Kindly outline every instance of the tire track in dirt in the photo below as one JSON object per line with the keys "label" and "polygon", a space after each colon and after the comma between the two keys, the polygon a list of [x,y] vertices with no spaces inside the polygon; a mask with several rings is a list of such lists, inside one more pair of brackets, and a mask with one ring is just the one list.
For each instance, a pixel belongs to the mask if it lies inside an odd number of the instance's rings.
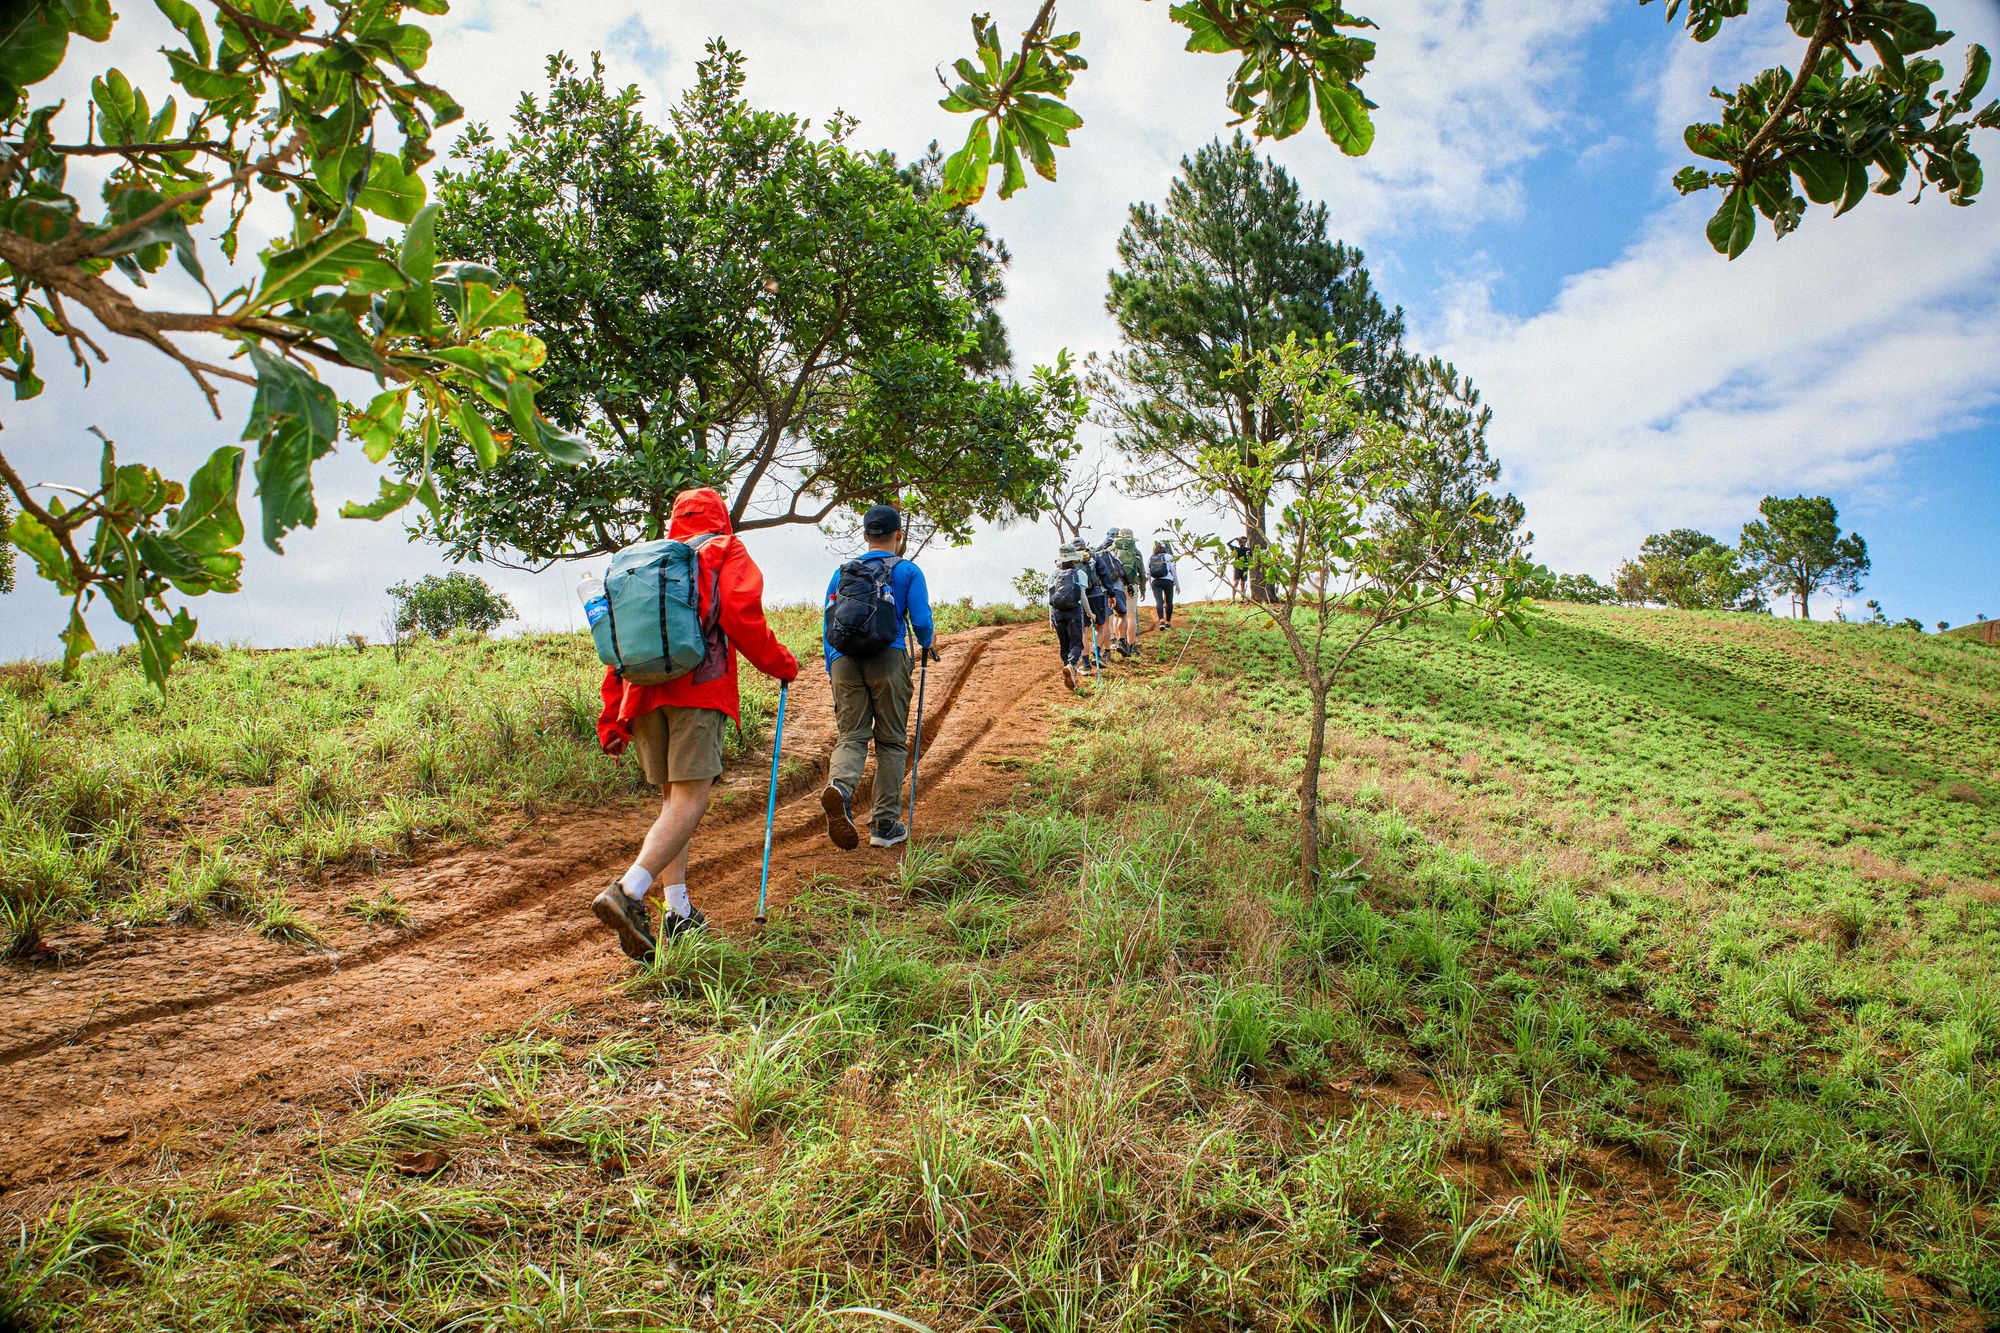
{"label": "tire track in dirt", "polygon": [[[625,863],[655,811],[650,805],[584,813],[495,847],[472,848],[405,868],[380,879],[420,912],[413,929],[311,961],[225,929],[163,933],[115,956],[58,974],[0,973],[0,1007],[9,1012],[8,1045],[1,1048],[0,1212],[10,1213],[83,1177],[142,1163],[162,1140],[212,1137],[225,1128],[295,1121],[314,1097],[396,1071],[485,1032],[512,1028],[553,1007],[616,1001],[606,989],[630,967],[588,912],[588,897]],[[926,832],[962,826],[1011,791],[1019,777],[1008,761],[1037,755],[1062,692],[1043,628],[1022,626],[966,632],[943,641],[945,691],[928,699],[917,827]],[[900,853],[869,848],[841,854],[825,841],[817,796],[834,735],[826,677],[809,663],[792,695],[785,754],[808,762],[786,773],[774,831],[771,894],[774,913],[813,875],[832,870],[852,880],[890,873]],[[768,751],[743,755],[719,785],[721,801],[698,831],[689,881],[714,930],[752,930],[761,857]]]}

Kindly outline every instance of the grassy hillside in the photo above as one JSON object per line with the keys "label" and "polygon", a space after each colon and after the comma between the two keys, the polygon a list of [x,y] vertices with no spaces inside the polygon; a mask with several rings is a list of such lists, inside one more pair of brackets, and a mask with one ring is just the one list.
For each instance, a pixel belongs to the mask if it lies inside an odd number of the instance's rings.
{"label": "grassy hillside", "polygon": [[1289,823],[1301,702],[1269,634],[1230,608],[1207,608],[1076,704],[1015,804],[968,837],[913,846],[888,885],[825,882],[755,938],[677,944],[610,1006],[496,1040],[452,1082],[384,1088],[260,1162],[177,1160],[154,1181],[84,1193],[29,1227],[13,1254],[0,1309],[32,1327],[891,1327],[880,1311],[933,1328],[1448,1329],[1983,1328],[2000,1308],[2000,1090],[1992,1065],[2000,1029],[2000,656],[1978,643],[1761,618],[1554,607],[1534,639],[1474,648],[1443,618],[1372,649],[1340,702],[1328,792],[1341,886],[1307,899],[1293,881]]}
{"label": "grassy hillside", "polygon": [[[595,744],[601,668],[582,634],[539,634],[503,639],[417,640],[398,649],[339,645],[275,652],[201,645],[160,693],[147,683],[132,653],[93,655],[67,683],[43,663],[0,667],[0,956],[32,954],[47,930],[84,920],[112,930],[240,916],[272,936],[310,943],[312,927],[290,904],[287,886],[341,867],[374,867],[438,845],[503,831],[514,818],[546,807],[641,798],[636,761],[609,762]],[[776,689],[755,671],[744,671],[743,733],[725,736],[729,752],[757,743],[776,699]],[[773,625],[796,653],[809,654],[818,642],[818,612],[802,605],[773,612]],[[939,611],[941,624],[959,628],[995,614],[955,603]],[[394,913],[394,903],[361,902],[362,910]]]}

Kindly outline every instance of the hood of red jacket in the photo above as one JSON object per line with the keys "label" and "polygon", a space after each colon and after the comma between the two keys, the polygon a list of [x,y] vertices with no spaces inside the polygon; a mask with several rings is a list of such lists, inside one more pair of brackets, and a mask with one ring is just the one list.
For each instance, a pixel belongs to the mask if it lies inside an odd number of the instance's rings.
{"label": "hood of red jacket", "polygon": [[720,496],[714,489],[704,487],[682,491],[674,501],[668,533],[670,539],[683,541],[696,536],[711,533],[730,534],[733,530],[727,510]]}

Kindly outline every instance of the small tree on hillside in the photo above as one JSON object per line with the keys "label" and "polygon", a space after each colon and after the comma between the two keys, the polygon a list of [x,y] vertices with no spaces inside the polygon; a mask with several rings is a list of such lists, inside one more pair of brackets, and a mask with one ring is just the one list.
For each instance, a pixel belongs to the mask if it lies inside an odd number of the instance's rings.
{"label": "small tree on hillside", "polygon": [[[1252,459],[1227,446],[1208,448],[1202,466],[1251,489],[1275,490],[1283,478],[1283,504],[1272,540],[1252,553],[1253,570],[1273,594],[1258,606],[1281,634],[1310,699],[1310,719],[1299,799],[1301,877],[1308,893],[1319,882],[1319,787],[1330,692],[1361,647],[1377,634],[1426,612],[1458,606],[1472,610],[1471,636],[1479,640],[1524,627],[1529,565],[1517,555],[1500,555],[1469,538],[1469,526],[1494,522],[1491,510],[1434,511],[1411,527],[1412,516],[1392,505],[1419,467],[1424,446],[1363,407],[1359,386],[1339,362],[1340,347],[1329,342],[1289,340],[1256,356],[1259,408],[1292,423],[1284,440]],[[1188,532],[1179,521],[1172,526],[1179,548],[1218,574],[1233,558],[1221,536]]]}
{"label": "small tree on hillside", "polygon": [[1693,530],[1679,529],[1646,537],[1636,559],[1621,565],[1614,580],[1618,599],[1634,605],[1659,605],[1673,608],[1747,611],[1764,610],[1756,574],[1744,565],[1737,552],[1710,535]]}
{"label": "small tree on hillside", "polygon": [[1871,565],[1864,540],[1858,534],[1841,535],[1835,504],[1826,496],[1783,498],[1767,495],[1758,506],[1763,518],[1744,525],[1740,546],[1742,555],[1767,590],[1788,594],[1799,618],[1808,617],[1810,596],[1821,589],[1854,594]]}
{"label": "small tree on hillside", "polygon": [[457,570],[443,575],[428,575],[414,583],[400,582],[386,590],[395,602],[394,629],[398,637],[418,632],[439,639],[461,628],[483,636],[516,614],[510,602],[480,578]]}

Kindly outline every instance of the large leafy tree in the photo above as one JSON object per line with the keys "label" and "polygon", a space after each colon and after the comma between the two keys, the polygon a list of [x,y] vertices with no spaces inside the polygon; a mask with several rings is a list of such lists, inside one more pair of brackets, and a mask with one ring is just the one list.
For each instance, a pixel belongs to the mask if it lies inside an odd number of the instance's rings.
{"label": "large leafy tree", "polygon": [[818,135],[800,118],[748,106],[741,55],[713,42],[695,84],[659,127],[644,117],[637,92],[554,57],[546,96],[523,98],[504,145],[474,126],[439,179],[443,251],[492,266],[525,286],[531,326],[547,346],[542,403],[552,417],[592,441],[591,461],[571,469],[525,453],[481,460],[476,439],[447,439],[433,468],[445,504],[419,524],[456,556],[540,561],[595,554],[662,533],[675,492],[693,483],[718,487],[739,530],[814,521],[899,493],[918,523],[960,537],[976,518],[1039,513],[1069,447],[1080,408],[1075,382],[1060,365],[1019,385],[985,374],[1007,355],[994,312],[1002,255],[967,216],[926,195],[933,176],[849,146],[845,121]]}
{"label": "large leafy tree", "polygon": [[1451,363],[1432,357],[1409,361],[1396,419],[1413,444],[1403,485],[1386,498],[1389,514],[1384,538],[1412,564],[1430,557],[1437,541],[1457,542],[1501,561],[1524,552],[1533,535],[1523,531],[1525,508],[1512,493],[1494,494],[1502,467],[1489,451],[1486,436],[1492,413],[1469,378],[1461,375]]}
{"label": "large leafy tree", "polygon": [[1695,530],[1678,529],[1646,537],[1636,558],[1620,566],[1613,582],[1620,600],[1634,604],[1655,604],[1674,608],[1752,611],[1764,609],[1757,574],[1744,563],[1738,552],[1712,536]]}
{"label": "large leafy tree", "polygon": [[1784,498],[1767,495],[1758,506],[1761,518],[1744,525],[1739,543],[1742,555],[1768,590],[1788,594],[1798,617],[1808,617],[1811,594],[1826,589],[1854,594],[1871,566],[1865,542],[1858,534],[1841,534],[1836,507],[1826,496]]}
{"label": "large leafy tree", "polygon": [[[443,0],[338,0],[314,12],[283,0],[157,0],[181,44],[165,52],[169,93],[150,92],[113,67],[93,79],[88,107],[36,101],[33,91],[60,68],[72,39],[106,42],[116,20],[107,0],[25,0],[0,19],[0,374],[22,399],[42,392],[37,336],[53,339],[85,382],[112,357],[101,336],[143,344],[185,369],[220,415],[219,383],[254,386],[246,439],[268,546],[317,519],[311,469],[335,445],[345,405],[318,371],[329,366],[362,370],[384,387],[367,408],[371,421],[469,422],[488,404],[505,412],[509,431],[549,457],[574,457],[577,444],[537,415],[532,396],[542,347],[521,328],[523,305],[489,269],[436,263],[421,179],[433,127],[461,114],[451,96],[422,79],[430,35],[402,18],[406,8],[442,14]],[[237,501],[245,450],[225,443],[184,483],[119,455],[106,440],[93,475],[58,484],[32,483],[0,454],[0,478],[20,508],[7,535],[70,600],[66,666],[94,646],[82,613],[100,595],[134,630],[147,674],[161,682],[196,626],[169,598],[236,589],[244,532]],[[219,296],[208,286],[214,260],[237,261],[241,222],[259,204],[283,210],[277,240],[230,275],[239,285]],[[146,285],[171,264],[193,285],[199,301]],[[72,184],[73,166],[108,163],[94,201]],[[380,509],[434,494],[421,479],[395,488]],[[384,223],[410,224],[401,240],[377,237]]]}
{"label": "large leafy tree", "polygon": [[[1232,509],[1253,544],[1264,542],[1273,486],[1282,476],[1260,465],[1280,455],[1291,432],[1291,397],[1264,392],[1265,353],[1296,337],[1334,344],[1363,411],[1382,415],[1401,403],[1403,312],[1384,305],[1357,250],[1328,237],[1326,206],[1305,200],[1295,179],[1238,135],[1226,143],[1216,140],[1185,160],[1163,206],[1135,203],[1118,245],[1120,266],[1110,274],[1108,304],[1125,342],[1095,383],[1104,421],[1135,466],[1125,485],[1135,494],[1177,496]],[[1212,464],[1224,452],[1243,464],[1218,471]]]}

